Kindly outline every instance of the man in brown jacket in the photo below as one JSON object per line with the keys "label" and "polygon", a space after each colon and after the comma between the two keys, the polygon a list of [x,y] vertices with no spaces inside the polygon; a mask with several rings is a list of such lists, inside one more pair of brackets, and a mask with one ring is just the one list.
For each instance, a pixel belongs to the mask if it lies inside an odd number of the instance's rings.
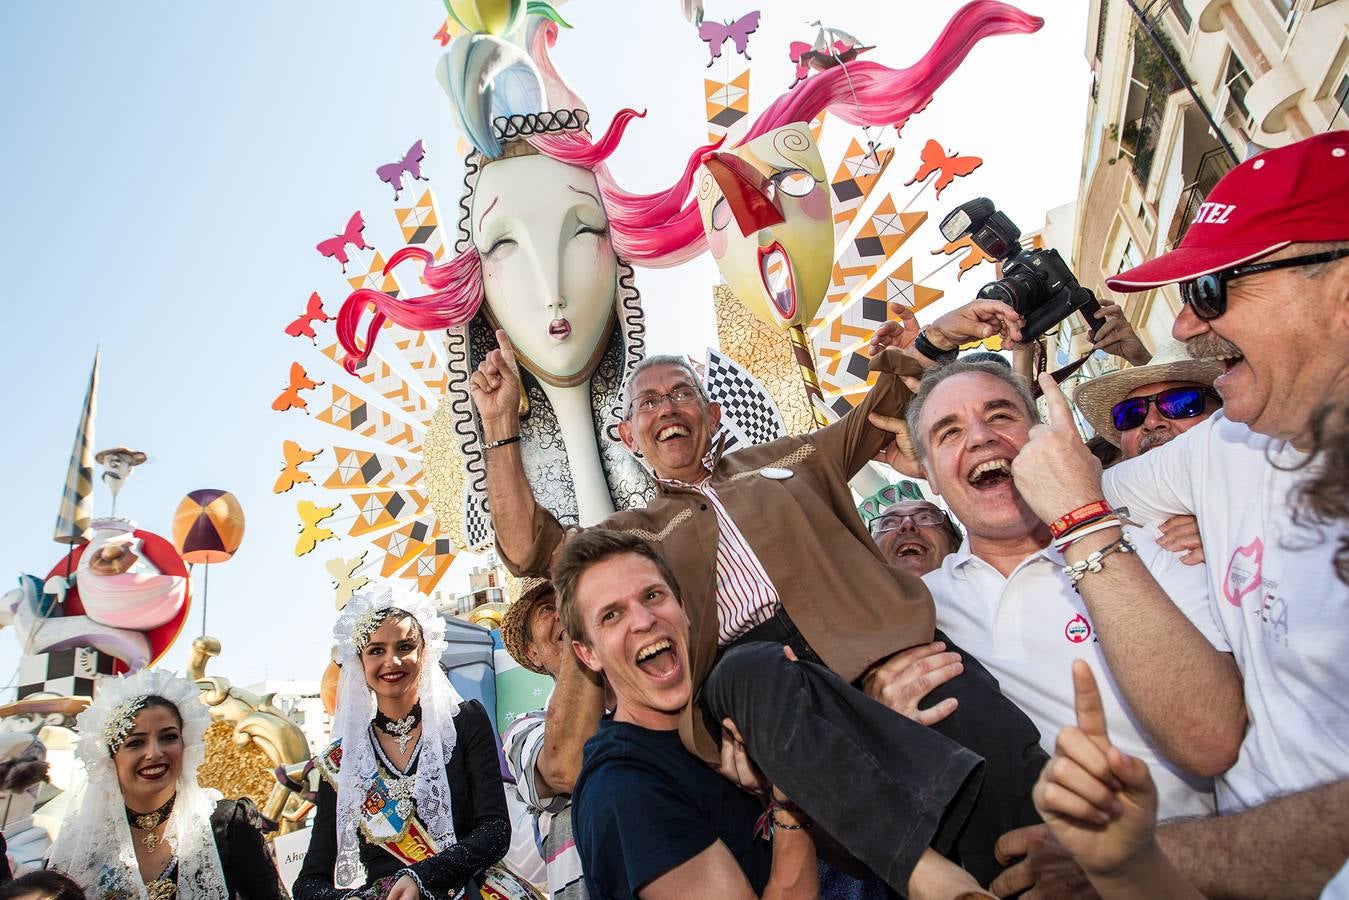
{"label": "man in brown jacket", "polygon": [[[985,883],[998,872],[992,845],[1005,830],[1037,819],[1029,795],[1044,759],[1034,726],[997,691],[996,682],[973,660],[965,659],[965,674],[943,687],[959,702],[958,711],[930,730],[902,717],[850,686],[903,651],[934,640],[932,599],[918,578],[887,565],[858,516],[846,481],[886,446],[892,435],[869,421],[869,415],[898,416],[912,393],[904,380],[962,341],[988,336],[1015,313],[998,303],[970,305],[928,327],[914,345],[901,347],[892,328],[880,333],[871,367],[880,378],[856,409],[829,427],[721,456],[712,442],[721,410],[708,401],[697,377],[679,357],[649,357],[629,377],[621,437],[652,469],[660,489],[648,507],[615,513],[601,524],[655,543],[674,571],[690,620],[689,664],[698,711],[686,709],[679,728],[687,746],[708,761],[716,761],[718,722],[729,717],[748,735],[750,757],[844,847],[902,893],[919,858],[929,846],[953,856]],[[565,537],[564,529],[531,495],[517,440],[520,384],[511,346],[499,331],[500,350],[490,353],[471,380],[488,448],[488,488],[500,555],[513,572],[544,574]],[[793,664],[782,656],[781,645],[791,645],[802,662]]]}

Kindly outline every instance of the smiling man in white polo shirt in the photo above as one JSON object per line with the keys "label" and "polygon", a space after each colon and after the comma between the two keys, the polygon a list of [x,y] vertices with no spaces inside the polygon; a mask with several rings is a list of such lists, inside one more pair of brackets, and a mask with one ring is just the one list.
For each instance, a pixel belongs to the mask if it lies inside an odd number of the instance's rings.
{"label": "smiling man in white polo shirt", "polygon": [[[1173,643],[1165,634],[1112,634],[1113,643],[1102,645],[1096,631],[1114,623],[1098,621],[1091,573],[1075,585],[1050,530],[1021,499],[1011,479],[1011,465],[1038,420],[1026,383],[1004,367],[986,362],[958,361],[928,372],[908,409],[909,426],[931,487],[940,494],[968,533],[962,546],[924,579],[933,594],[940,628],[994,673],[1004,693],[1032,717],[1048,750],[1059,731],[1074,721],[1072,684],[1067,677],[1073,658],[1087,660],[1100,683],[1114,738],[1122,749],[1149,762],[1157,779],[1162,817],[1207,815],[1214,809],[1211,777],[1234,760],[1242,726],[1240,686],[1233,663],[1211,617],[1203,568],[1185,566],[1143,529],[1129,529],[1144,567],[1131,587],[1133,602],[1169,608],[1169,629],[1176,635],[1212,642],[1206,655],[1168,673],[1177,692],[1167,729],[1136,715],[1126,695],[1165,689],[1160,684],[1119,683],[1107,664],[1113,654],[1144,653],[1163,664]],[[1103,517],[1076,532],[1086,535],[1108,521]],[[1219,689],[1200,690],[1209,681]]]}

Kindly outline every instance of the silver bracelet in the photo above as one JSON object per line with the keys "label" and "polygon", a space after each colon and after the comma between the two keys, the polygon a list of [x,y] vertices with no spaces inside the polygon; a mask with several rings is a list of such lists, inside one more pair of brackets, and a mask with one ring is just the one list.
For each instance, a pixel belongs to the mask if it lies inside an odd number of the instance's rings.
{"label": "silver bracelet", "polygon": [[1073,564],[1065,565],[1062,569],[1063,573],[1068,576],[1075,589],[1077,585],[1086,574],[1098,572],[1102,570],[1102,560],[1112,552],[1131,553],[1136,553],[1137,548],[1127,535],[1122,535],[1119,539],[1090,554],[1083,560]]}

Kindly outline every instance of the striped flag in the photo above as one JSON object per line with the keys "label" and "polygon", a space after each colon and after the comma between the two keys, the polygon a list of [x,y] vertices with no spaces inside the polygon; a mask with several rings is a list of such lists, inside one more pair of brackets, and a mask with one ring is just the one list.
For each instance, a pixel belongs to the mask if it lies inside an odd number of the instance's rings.
{"label": "striped flag", "polygon": [[73,545],[88,543],[93,506],[93,458],[92,453],[95,405],[100,354],[96,352],[78,429],[71,456],[53,538],[56,542]]}

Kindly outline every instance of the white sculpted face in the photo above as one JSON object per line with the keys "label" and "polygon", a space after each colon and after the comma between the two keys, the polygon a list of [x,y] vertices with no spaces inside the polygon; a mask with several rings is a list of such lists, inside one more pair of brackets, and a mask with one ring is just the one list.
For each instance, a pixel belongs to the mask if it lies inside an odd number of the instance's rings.
{"label": "white sculpted face", "polygon": [[498,327],[507,331],[522,364],[539,378],[554,385],[571,386],[588,380],[596,366],[615,315],[617,263],[596,179],[591,172],[541,155],[529,155],[488,163],[479,176],[472,203],[472,235],[482,259],[486,308]]}

